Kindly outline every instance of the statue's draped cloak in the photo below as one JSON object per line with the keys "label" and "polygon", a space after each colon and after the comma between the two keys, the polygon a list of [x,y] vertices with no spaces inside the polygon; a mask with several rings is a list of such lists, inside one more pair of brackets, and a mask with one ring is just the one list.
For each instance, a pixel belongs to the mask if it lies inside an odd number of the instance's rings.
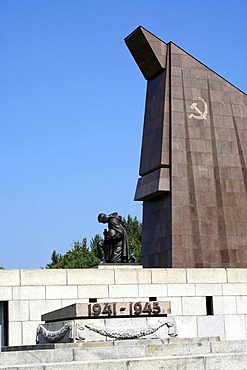
{"label": "statue's draped cloak", "polygon": [[122,235],[122,257],[123,259],[128,261],[129,259],[129,246],[127,234],[122,222],[122,220],[119,216],[113,215],[109,215],[109,219],[108,224],[109,229],[113,229],[114,230],[118,233]]}

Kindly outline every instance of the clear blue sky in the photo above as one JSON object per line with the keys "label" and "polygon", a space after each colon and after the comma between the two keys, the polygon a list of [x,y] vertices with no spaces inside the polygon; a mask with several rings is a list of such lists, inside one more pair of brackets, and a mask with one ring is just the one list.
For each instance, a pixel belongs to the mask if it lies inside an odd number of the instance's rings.
{"label": "clear blue sky", "polygon": [[63,253],[70,247],[73,241],[87,237],[89,241],[96,233],[102,233],[104,227],[96,221],[98,213],[116,211],[126,217],[129,213],[141,219],[141,203],[132,201],[138,176],[146,83],[123,41],[125,37],[141,24],[166,42],[174,42],[242,90],[247,92],[247,0],[209,0],[110,0],[0,0],[0,231],[0,264],[7,268],[43,268],[49,261],[53,250]]}

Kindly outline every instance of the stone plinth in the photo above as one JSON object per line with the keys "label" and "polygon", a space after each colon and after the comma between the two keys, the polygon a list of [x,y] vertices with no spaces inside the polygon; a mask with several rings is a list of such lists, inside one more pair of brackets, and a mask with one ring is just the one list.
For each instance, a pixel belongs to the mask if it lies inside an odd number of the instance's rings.
{"label": "stone plinth", "polygon": [[70,320],[47,323],[38,326],[37,331],[37,344],[52,343],[88,342],[91,342],[136,339],[158,339],[162,340],[177,336],[177,332],[175,320],[171,318],[161,317],[140,317],[136,318],[116,318],[110,319],[110,318],[94,320],[87,319],[83,320]]}
{"label": "stone plinth", "polygon": [[39,325],[37,331],[37,343],[48,343],[61,342],[66,343],[70,342],[85,341],[111,340],[145,338],[156,338],[163,339],[177,335],[174,318],[167,318],[167,314],[171,314],[171,307],[170,302],[161,301],[143,302],[139,301],[137,302],[117,302],[78,304],[74,304],[46,314],[42,315],[40,319],[46,323]]}

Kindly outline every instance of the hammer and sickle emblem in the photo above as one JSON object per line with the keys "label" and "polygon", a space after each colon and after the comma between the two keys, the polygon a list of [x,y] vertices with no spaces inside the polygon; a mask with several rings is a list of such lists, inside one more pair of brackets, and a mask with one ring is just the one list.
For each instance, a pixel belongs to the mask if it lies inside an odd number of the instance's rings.
{"label": "hammer and sickle emblem", "polygon": [[208,108],[206,103],[200,96],[199,98],[204,104],[204,112],[203,112],[197,107],[197,103],[191,103],[193,104],[189,107],[192,109],[198,112],[200,114],[198,115],[190,114],[189,117],[190,119],[193,118],[200,120],[206,120],[207,118],[208,112]]}

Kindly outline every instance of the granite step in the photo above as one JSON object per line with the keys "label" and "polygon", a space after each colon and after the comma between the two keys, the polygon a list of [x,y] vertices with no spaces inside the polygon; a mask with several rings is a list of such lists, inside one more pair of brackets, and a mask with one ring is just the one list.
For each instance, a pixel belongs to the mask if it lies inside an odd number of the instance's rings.
{"label": "granite step", "polygon": [[173,370],[232,370],[236,369],[241,370],[246,370],[247,358],[247,353],[236,353],[234,354],[212,354],[193,356],[176,356],[148,358],[116,359],[112,359],[92,361],[78,361],[66,362],[46,363],[28,364],[0,367],[0,369],[9,370],[82,370],[148,370],[152,369]]}
{"label": "granite step", "polygon": [[138,340],[106,342],[96,342],[65,344],[54,344],[52,348],[48,349],[42,346],[43,349],[31,349],[30,347],[40,347],[38,346],[29,346],[29,350],[23,349],[22,350],[8,351],[0,352],[0,369],[11,370],[28,369],[36,370],[57,369],[66,370],[85,369],[96,370],[113,369],[143,370],[155,368],[185,370],[217,370],[222,369],[231,370],[235,369],[242,370],[247,370],[247,341],[226,341],[222,342],[216,339],[203,338],[185,339],[173,338],[175,339],[165,343],[158,340]]}

